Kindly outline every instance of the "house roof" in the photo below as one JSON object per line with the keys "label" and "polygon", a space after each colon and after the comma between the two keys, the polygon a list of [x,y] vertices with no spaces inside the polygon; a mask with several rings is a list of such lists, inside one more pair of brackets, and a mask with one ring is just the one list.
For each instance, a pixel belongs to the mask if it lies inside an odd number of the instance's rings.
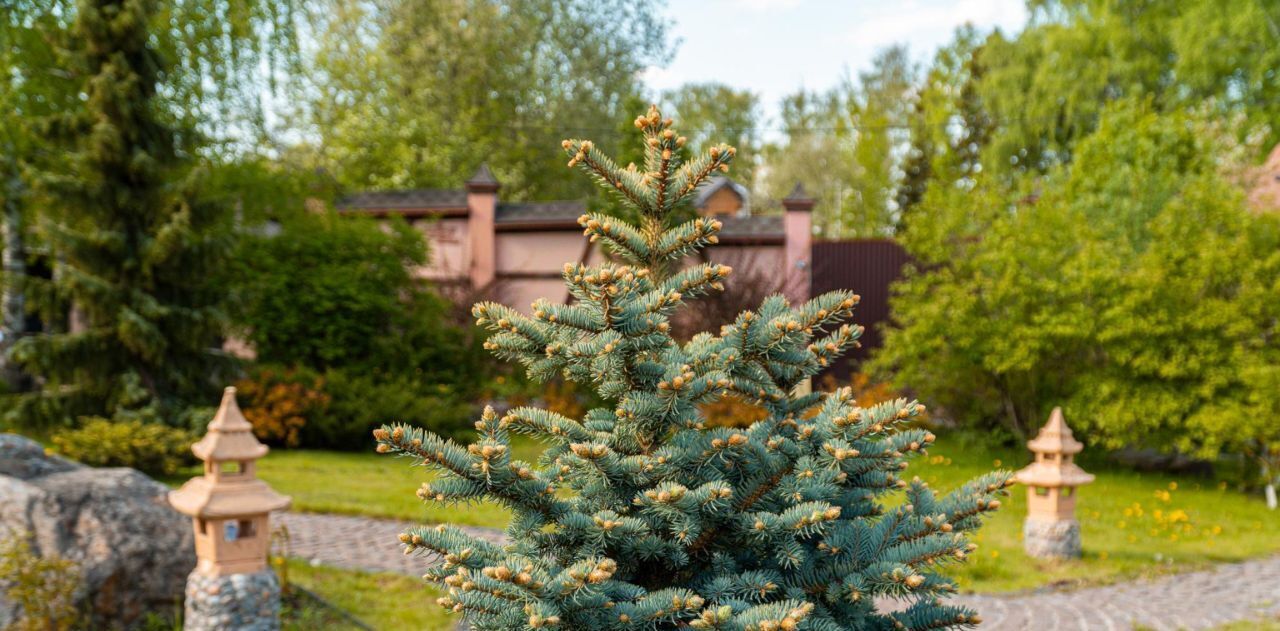
{"label": "house roof", "polygon": [[[464,216],[468,213],[465,190],[437,189],[415,189],[411,190],[364,192],[348,195],[338,202],[337,207],[342,212],[371,214],[376,216],[397,215],[411,217],[435,215],[450,216]],[[577,218],[587,211],[587,205],[578,199],[537,202],[500,202],[495,209],[495,229],[502,231],[579,230]],[[728,244],[780,244],[784,238],[783,219],[780,215],[760,216],[718,216],[723,225],[720,235],[721,242]],[[735,191],[742,186],[725,178],[717,178],[721,181],[713,191],[731,185]],[[700,199],[706,191],[699,192]]]}
{"label": "house roof", "polygon": [[781,243],[784,237],[783,217],[778,215],[768,215],[766,216],[722,216],[716,218],[724,224],[719,234],[720,241],[724,243],[753,243],[766,244]]}
{"label": "house roof", "polygon": [[440,211],[462,209],[467,207],[466,191],[459,189],[411,189],[407,190],[371,191],[354,193],[344,196],[337,201],[336,206],[340,211],[355,212],[364,212],[372,214],[422,214],[422,211]]}
{"label": "house roof", "polygon": [[749,215],[749,192],[746,187],[725,176],[714,176],[699,186],[694,202],[694,206],[700,209],[705,207],[711,196],[722,189],[729,188],[742,200],[742,206],[739,212]]}
{"label": "house roof", "polygon": [[559,201],[499,203],[496,210],[495,223],[508,229],[517,225],[526,226],[530,229],[551,229],[558,228],[578,230],[580,227],[576,220],[586,211],[586,206],[582,201],[568,200]]}

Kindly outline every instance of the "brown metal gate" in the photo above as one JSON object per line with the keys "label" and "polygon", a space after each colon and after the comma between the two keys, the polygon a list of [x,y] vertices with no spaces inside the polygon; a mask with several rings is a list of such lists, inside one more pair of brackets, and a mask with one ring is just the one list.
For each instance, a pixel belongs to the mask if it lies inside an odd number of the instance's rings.
{"label": "brown metal gate", "polygon": [[886,239],[866,239],[862,240],[828,241],[815,242],[812,247],[812,294],[816,295],[839,289],[851,290],[861,296],[861,302],[855,311],[854,322],[867,328],[861,339],[862,347],[853,351],[826,372],[844,382],[870,352],[880,346],[882,341],[881,328],[889,319],[890,284],[900,277],[904,267],[910,260],[906,251],[896,242]]}

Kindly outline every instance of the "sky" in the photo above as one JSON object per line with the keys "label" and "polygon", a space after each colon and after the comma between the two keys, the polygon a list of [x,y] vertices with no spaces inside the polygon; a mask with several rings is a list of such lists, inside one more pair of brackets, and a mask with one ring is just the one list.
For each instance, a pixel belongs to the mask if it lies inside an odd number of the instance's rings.
{"label": "sky", "polygon": [[667,14],[675,23],[674,38],[680,40],[674,60],[665,67],[650,67],[643,76],[647,86],[658,92],[690,82],[719,82],[757,93],[770,124],[775,124],[780,98],[801,88],[823,90],[868,68],[876,51],[896,43],[906,43],[913,59],[925,64],[937,48],[950,40],[955,28],[969,21],[983,30],[999,27],[1006,32],[1017,32],[1027,19],[1024,0],[668,0]]}

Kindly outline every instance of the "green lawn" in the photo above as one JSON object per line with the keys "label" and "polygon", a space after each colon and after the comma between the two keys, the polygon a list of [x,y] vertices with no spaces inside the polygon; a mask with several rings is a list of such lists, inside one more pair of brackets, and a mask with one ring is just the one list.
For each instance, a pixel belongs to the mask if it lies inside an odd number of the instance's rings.
{"label": "green lawn", "polygon": [[[414,494],[420,486],[434,477],[430,470],[413,466],[409,459],[369,452],[341,452],[306,450],[289,450],[276,448],[258,463],[258,475],[278,491],[292,497],[295,511],[363,515],[412,520],[427,523],[446,521],[457,524],[504,528],[508,519],[506,511],[490,504],[450,506],[423,503]],[[534,463],[541,450],[532,440],[517,439],[513,444],[513,456]],[[164,480],[172,486],[179,485],[188,478],[199,473],[198,469],[191,470]]]}
{"label": "green lawn", "polygon": [[[449,631],[457,621],[456,616],[450,616],[433,601],[440,593],[419,579],[390,573],[370,573],[332,568],[325,566],[314,567],[304,561],[290,560],[287,569],[289,583],[304,587],[378,631]],[[334,629],[359,629],[355,626],[328,619],[323,626],[309,626],[304,619],[295,625],[298,630],[319,628]]]}
{"label": "green lawn", "polygon": [[[1050,585],[1094,584],[1193,568],[1280,552],[1280,512],[1267,511],[1260,496],[1244,495],[1212,479],[1134,472],[1085,460],[1085,468],[1098,475],[1098,481],[1082,490],[1078,504],[1086,557],[1072,562],[1046,562],[1028,558],[1021,550],[1021,527],[1025,512],[1025,490],[1017,486],[1003,508],[975,538],[980,547],[967,563],[950,569],[966,591],[1006,591]],[[274,449],[260,464],[260,475],[278,490],[294,497],[294,510],[356,514],[407,519],[428,523],[446,522],[502,528],[508,519],[504,511],[492,505],[444,507],[419,503],[413,492],[431,474],[403,459],[371,453],[347,453]],[[943,434],[929,456],[915,459],[907,474],[919,475],[940,490],[951,489],[967,479],[994,468],[1016,468],[1028,461],[1029,453],[1016,449],[992,449],[963,434]],[[517,458],[536,461],[537,445],[527,440],[514,445]]]}
{"label": "green lawn", "polygon": [[[1267,510],[1261,497],[1242,494],[1213,479],[1150,473],[1139,473],[1086,460],[1082,466],[1098,476],[1096,481],[1080,490],[1077,515],[1082,527],[1084,558],[1077,561],[1051,562],[1032,559],[1022,552],[1021,529],[1026,512],[1026,488],[1014,486],[1008,502],[974,538],[979,547],[968,562],[950,570],[966,591],[1006,591],[1050,585],[1094,584],[1188,569],[1280,552],[1280,512]],[[942,435],[928,457],[918,458],[908,470],[943,491],[992,468],[1016,469],[1030,460],[1028,452],[1011,449],[991,449],[966,440],[964,435]]]}

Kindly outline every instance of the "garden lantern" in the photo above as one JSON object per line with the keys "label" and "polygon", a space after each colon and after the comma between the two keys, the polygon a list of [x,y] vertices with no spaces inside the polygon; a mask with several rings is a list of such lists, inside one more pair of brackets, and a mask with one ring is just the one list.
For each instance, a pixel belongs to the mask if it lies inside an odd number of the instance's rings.
{"label": "garden lantern", "polygon": [[234,388],[227,387],[220,408],[208,426],[206,435],[192,446],[192,451],[204,464],[202,476],[191,479],[178,490],[170,493],[169,501],[177,510],[192,517],[198,565],[187,580],[186,629],[242,628],[249,629],[278,629],[279,587],[274,573],[267,565],[269,539],[268,516],[270,512],[287,508],[292,500],[279,494],[255,476],[255,462],[269,451],[257,440],[237,404]]}
{"label": "garden lantern", "polygon": [[1015,480],[1028,487],[1028,512],[1024,527],[1024,548],[1030,556],[1045,558],[1075,558],[1081,555],[1080,525],[1075,518],[1076,487],[1093,482],[1094,476],[1086,472],[1072,461],[1084,446],[1075,439],[1063,416],[1061,408],[1055,408],[1048,422],[1034,439],[1028,442],[1028,447],[1035,455],[1035,461],[1016,473]]}

